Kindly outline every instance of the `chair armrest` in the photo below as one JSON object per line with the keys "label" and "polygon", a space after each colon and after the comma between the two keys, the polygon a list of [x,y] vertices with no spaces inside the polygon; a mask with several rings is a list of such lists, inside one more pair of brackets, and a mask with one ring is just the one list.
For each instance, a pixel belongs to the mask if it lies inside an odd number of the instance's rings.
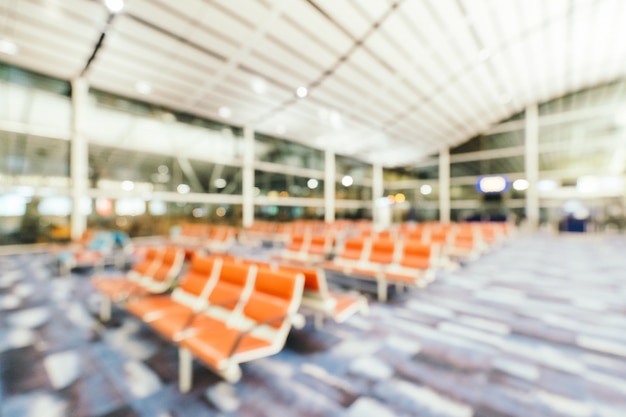
{"label": "chair armrest", "polygon": [[228,358],[231,358],[234,354],[236,350],[245,336],[249,334],[256,329],[264,325],[268,325],[287,320],[289,320],[294,327],[299,328],[304,327],[305,322],[305,318],[301,314],[295,313],[291,314],[273,317],[269,319],[259,322],[254,323],[253,325],[246,329],[241,331],[238,335],[229,352]]}

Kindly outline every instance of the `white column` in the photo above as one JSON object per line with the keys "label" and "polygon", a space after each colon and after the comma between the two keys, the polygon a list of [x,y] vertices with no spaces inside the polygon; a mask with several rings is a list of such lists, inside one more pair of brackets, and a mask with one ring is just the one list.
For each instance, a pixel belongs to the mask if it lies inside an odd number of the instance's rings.
{"label": "white column", "polygon": [[538,124],[538,108],[536,103],[527,107],[525,113],[525,173],[529,186],[526,192],[525,208],[527,225],[530,230],[534,230],[538,227],[539,221],[539,194],[537,186],[539,179],[539,167],[538,144],[539,129]]}
{"label": "white column", "polygon": [[444,147],[440,150],[439,157],[439,200],[440,222],[445,223],[450,223],[450,155],[448,147]]}
{"label": "white column", "polygon": [[249,126],[244,126],[244,149],[243,162],[242,185],[243,210],[242,227],[250,227],[254,222],[254,188],[255,184],[254,169],[254,161],[255,155],[254,144],[254,129]]}
{"label": "white column", "polygon": [[87,226],[86,216],[81,213],[81,198],[87,195],[88,187],[88,147],[87,140],[84,134],[84,123],[88,102],[88,86],[87,81],[83,78],[73,79],[71,84],[72,90],[72,129],[70,158],[71,194],[72,200],[71,225],[71,235],[72,239],[79,239],[82,235]]}
{"label": "white column", "polygon": [[389,222],[384,217],[380,206],[378,201],[382,196],[383,198],[384,190],[383,169],[381,164],[374,164],[372,168],[373,169],[372,176],[372,196],[373,218],[373,222],[376,227],[382,228],[388,225]]}
{"label": "white column", "polygon": [[335,177],[336,173],[335,154],[331,151],[325,151],[325,177],[324,189],[325,211],[325,223],[333,223],[335,219]]}

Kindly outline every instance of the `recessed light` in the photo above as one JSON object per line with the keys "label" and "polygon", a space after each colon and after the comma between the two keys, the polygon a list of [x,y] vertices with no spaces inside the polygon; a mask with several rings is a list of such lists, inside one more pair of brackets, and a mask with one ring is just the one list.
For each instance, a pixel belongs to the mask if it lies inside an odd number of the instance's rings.
{"label": "recessed light", "polygon": [[11,40],[7,39],[0,39],[0,53],[6,54],[9,55],[16,55],[19,50],[19,49],[16,43]]}
{"label": "recessed light", "polygon": [[308,90],[306,87],[302,86],[301,86],[297,88],[296,93],[299,98],[305,98],[308,94]]}
{"label": "recessed light", "polygon": [[133,190],[135,185],[134,182],[126,180],[121,183],[121,188],[126,191],[131,191]]}
{"label": "recessed light", "polygon": [[183,183],[178,185],[177,188],[178,193],[182,194],[186,194],[190,192],[190,186],[186,184]]}
{"label": "recessed light", "polygon": [[214,186],[218,189],[222,189],[226,187],[227,183],[227,182],[225,179],[221,178],[217,178],[214,182]]}
{"label": "recessed light", "polygon": [[105,0],[105,4],[111,13],[117,13],[121,11],[124,7],[124,0]]}
{"label": "recessed light", "polygon": [[343,186],[348,187],[352,185],[354,181],[353,179],[354,178],[349,175],[347,175],[343,177],[341,182]]}
{"label": "recessed light", "polygon": [[309,179],[307,182],[307,187],[310,189],[315,189],[317,188],[319,184],[318,180],[314,179]]}
{"label": "recessed light", "polygon": [[335,111],[331,111],[330,113],[329,120],[332,127],[336,129],[340,129],[343,125],[342,117],[341,116],[339,112]]}
{"label": "recessed light", "polygon": [[513,182],[513,188],[518,191],[522,191],[528,189],[529,187],[529,181],[528,181],[525,179],[518,179]]}
{"label": "recessed light", "polygon": [[432,192],[432,186],[427,184],[425,184],[421,186],[420,189],[421,194],[426,195],[430,195]]}
{"label": "recessed light", "polygon": [[259,77],[256,77],[252,79],[251,84],[252,90],[256,93],[261,95],[267,92],[267,83],[263,78]]}
{"label": "recessed light", "polygon": [[150,94],[152,92],[152,88],[151,84],[145,81],[138,81],[135,85],[135,89],[141,94],[146,95]]}
{"label": "recessed light", "polygon": [[225,106],[223,106],[218,109],[218,113],[220,117],[225,118],[229,118],[232,114],[232,112],[230,108]]}

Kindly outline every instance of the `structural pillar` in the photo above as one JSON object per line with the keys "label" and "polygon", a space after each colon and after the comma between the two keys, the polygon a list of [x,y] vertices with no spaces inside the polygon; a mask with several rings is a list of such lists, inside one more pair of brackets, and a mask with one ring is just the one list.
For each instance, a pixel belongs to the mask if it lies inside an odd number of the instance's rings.
{"label": "structural pillar", "polygon": [[83,197],[87,196],[88,188],[88,146],[87,139],[84,134],[84,123],[88,102],[88,84],[85,78],[78,78],[71,81],[72,97],[72,125],[70,151],[70,164],[71,188],[72,205],[71,220],[71,235],[72,239],[80,239],[85,231],[87,224],[86,216],[81,212],[81,202]]}
{"label": "structural pillar", "polygon": [[450,223],[450,205],[451,207],[450,198],[450,155],[448,147],[444,147],[440,150],[439,157],[439,211],[440,213],[439,218],[441,223]]}
{"label": "structural pillar", "polygon": [[[385,219],[380,206],[380,199],[384,194],[384,188],[383,169],[381,164],[374,164],[372,168],[373,169],[372,176],[372,196],[373,218],[374,225],[381,228],[387,225],[389,219]],[[386,217],[389,217],[388,212]]]}
{"label": "structural pillar", "polygon": [[538,115],[538,108],[536,103],[527,107],[525,113],[525,175],[529,185],[526,191],[525,209],[526,213],[526,222],[529,230],[536,230],[539,224],[539,194],[538,190],[539,172],[538,138],[539,134]]}
{"label": "structural pillar", "polygon": [[254,159],[255,155],[254,144],[254,129],[249,126],[244,126],[244,150],[243,161],[242,184],[242,197],[243,201],[242,214],[242,225],[244,228],[252,226],[254,222],[254,188],[255,184],[254,171]]}
{"label": "structural pillar", "polygon": [[325,151],[325,177],[324,189],[325,223],[333,223],[335,219],[335,194],[336,182],[335,178],[336,172],[335,153],[331,151]]}

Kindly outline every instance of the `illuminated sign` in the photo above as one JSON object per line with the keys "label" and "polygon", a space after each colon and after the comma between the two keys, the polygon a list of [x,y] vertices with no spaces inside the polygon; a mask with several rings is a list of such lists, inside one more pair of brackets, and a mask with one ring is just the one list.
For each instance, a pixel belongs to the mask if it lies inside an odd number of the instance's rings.
{"label": "illuminated sign", "polygon": [[509,185],[508,181],[505,177],[501,176],[485,176],[479,178],[476,187],[479,192],[484,193],[500,193],[507,190]]}

